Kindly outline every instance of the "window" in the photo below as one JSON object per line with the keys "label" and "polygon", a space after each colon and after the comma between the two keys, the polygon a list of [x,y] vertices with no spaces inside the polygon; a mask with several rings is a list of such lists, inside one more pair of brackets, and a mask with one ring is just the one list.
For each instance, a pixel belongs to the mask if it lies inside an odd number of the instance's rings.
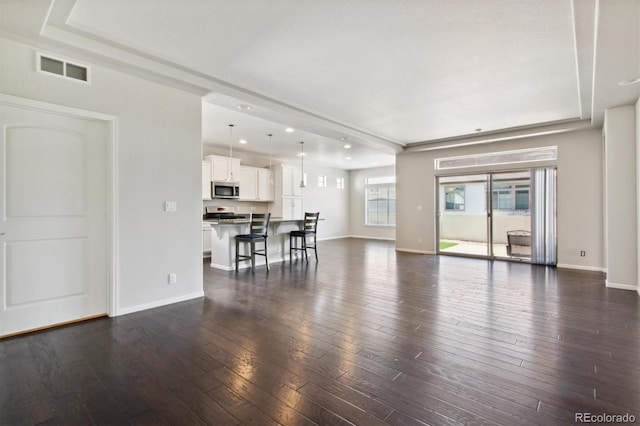
{"label": "window", "polygon": [[318,187],[322,188],[326,188],[327,186],[327,176],[323,175],[319,175],[318,178]]}
{"label": "window", "polygon": [[390,177],[370,178],[366,179],[365,194],[366,205],[365,220],[366,225],[395,226],[396,198],[395,177]]}
{"label": "window", "polygon": [[492,206],[493,210],[506,211],[529,211],[529,190],[530,186],[527,184],[519,184],[501,183],[499,184],[494,184],[492,191]]}
{"label": "window", "polygon": [[529,185],[516,185],[515,194],[515,210],[529,210]]}
{"label": "window", "polygon": [[557,160],[557,146],[534,148],[511,151],[495,152],[435,159],[435,170],[442,170],[482,166],[533,162],[544,161],[552,161]]}
{"label": "window", "polygon": [[451,186],[449,187],[445,187],[445,210],[454,210],[461,211],[465,210],[465,186]]}
{"label": "window", "polygon": [[342,177],[337,177],[337,182],[336,182],[338,190],[339,189],[344,189],[344,178]]}

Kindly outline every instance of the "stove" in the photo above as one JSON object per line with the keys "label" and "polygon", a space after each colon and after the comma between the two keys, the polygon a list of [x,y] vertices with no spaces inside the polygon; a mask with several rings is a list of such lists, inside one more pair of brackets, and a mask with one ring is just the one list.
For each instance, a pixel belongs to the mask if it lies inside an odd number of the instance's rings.
{"label": "stove", "polygon": [[203,219],[208,220],[229,221],[240,221],[248,219],[248,215],[242,214],[237,214],[231,211],[218,211],[216,207],[207,206]]}

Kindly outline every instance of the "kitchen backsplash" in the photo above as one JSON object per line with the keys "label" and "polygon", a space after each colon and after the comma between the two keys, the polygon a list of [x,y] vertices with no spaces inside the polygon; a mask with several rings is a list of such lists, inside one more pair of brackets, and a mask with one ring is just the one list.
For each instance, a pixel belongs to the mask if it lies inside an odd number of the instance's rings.
{"label": "kitchen backsplash", "polygon": [[272,203],[259,202],[254,203],[245,201],[241,201],[227,200],[219,199],[221,200],[203,200],[203,215],[206,206],[224,207],[228,207],[228,210],[233,212],[238,213],[248,214],[253,212],[260,213],[266,213],[270,207],[271,207]]}

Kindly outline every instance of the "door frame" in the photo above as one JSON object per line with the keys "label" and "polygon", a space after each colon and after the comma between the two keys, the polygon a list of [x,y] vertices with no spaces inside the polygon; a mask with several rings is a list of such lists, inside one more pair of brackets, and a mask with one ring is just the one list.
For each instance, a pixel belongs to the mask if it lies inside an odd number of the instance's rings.
{"label": "door frame", "polygon": [[0,93],[0,104],[23,109],[56,114],[81,119],[103,122],[106,126],[108,134],[105,142],[107,150],[106,167],[107,176],[106,180],[107,186],[106,190],[107,198],[106,203],[107,207],[106,218],[107,223],[106,242],[107,287],[106,291],[107,297],[107,316],[118,316],[117,301],[118,301],[117,264],[118,233],[117,214],[118,187],[117,182],[117,117],[111,115],[40,101]]}

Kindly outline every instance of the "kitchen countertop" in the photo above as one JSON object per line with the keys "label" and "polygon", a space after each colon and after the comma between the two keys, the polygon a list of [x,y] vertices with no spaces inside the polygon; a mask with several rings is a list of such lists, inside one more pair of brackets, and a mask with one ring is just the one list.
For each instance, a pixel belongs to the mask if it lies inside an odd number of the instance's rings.
{"label": "kitchen countertop", "polygon": [[[220,221],[215,219],[204,219],[202,223],[207,223],[211,225],[228,225],[247,224],[251,222],[248,218],[246,219],[229,219]],[[270,224],[273,224],[287,222],[299,222],[305,219],[284,219],[281,217],[271,217]]]}

